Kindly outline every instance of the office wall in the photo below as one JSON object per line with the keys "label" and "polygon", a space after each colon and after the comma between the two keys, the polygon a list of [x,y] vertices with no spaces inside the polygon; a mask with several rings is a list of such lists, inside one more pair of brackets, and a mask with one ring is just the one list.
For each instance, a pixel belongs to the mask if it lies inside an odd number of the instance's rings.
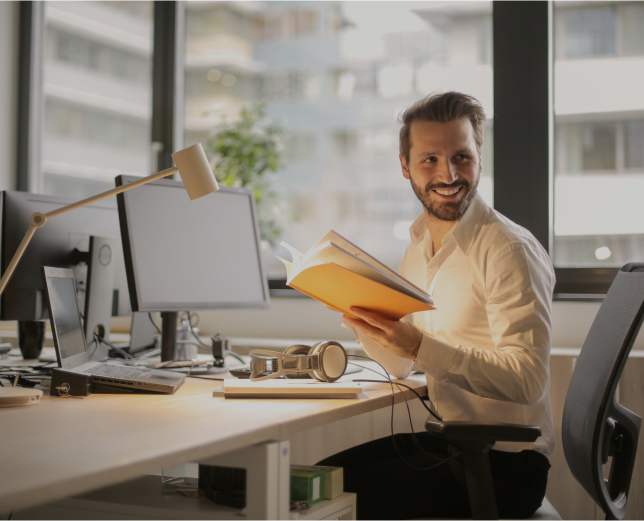
{"label": "office wall", "polygon": [[16,155],[18,71],[19,6],[19,2],[0,2],[0,190],[16,188]]}

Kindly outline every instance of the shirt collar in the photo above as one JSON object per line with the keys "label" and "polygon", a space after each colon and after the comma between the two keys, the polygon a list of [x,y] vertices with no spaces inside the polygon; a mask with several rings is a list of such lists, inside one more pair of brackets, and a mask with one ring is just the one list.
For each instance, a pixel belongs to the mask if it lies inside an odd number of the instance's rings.
{"label": "shirt collar", "polygon": [[[488,206],[478,192],[471,202],[464,214],[454,228],[451,229],[445,236],[443,240],[444,246],[453,236],[463,253],[467,254],[471,246],[477,229],[483,215]],[[429,237],[429,231],[426,224],[425,217],[425,211],[413,222],[410,228],[410,235],[411,243],[417,246],[422,242],[425,237]]]}

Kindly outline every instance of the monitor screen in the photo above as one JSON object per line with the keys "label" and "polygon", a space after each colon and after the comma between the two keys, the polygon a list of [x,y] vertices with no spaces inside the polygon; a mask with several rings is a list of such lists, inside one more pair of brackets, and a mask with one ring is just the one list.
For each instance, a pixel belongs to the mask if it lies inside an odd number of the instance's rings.
{"label": "monitor screen", "polygon": [[[260,256],[260,240],[253,192],[247,189],[222,188],[213,194],[191,201],[181,181],[162,180],[138,187],[118,195],[118,203],[124,254],[133,311],[178,311],[195,309],[244,308],[268,307],[269,301],[268,287]],[[136,177],[118,176],[117,185],[133,181]]]}
{"label": "monitor screen", "polygon": [[61,361],[86,352],[84,333],[81,324],[73,278],[48,277],[48,291],[53,320],[60,353]]}
{"label": "monitor screen", "polygon": [[[78,209],[49,220],[43,228],[36,231],[32,238],[1,297],[0,320],[19,320],[23,321],[48,319],[48,315],[42,277],[40,271],[42,266],[73,269],[79,296],[79,304],[83,310],[86,285],[87,265],[74,257],[74,250],[89,252],[90,236],[119,238],[120,232],[117,208],[106,202],[98,202]],[[2,207],[1,246],[2,270],[6,269],[30,225],[30,217],[35,212],[45,213],[76,201],[61,196],[43,195],[14,191],[2,191]],[[116,262],[114,274],[114,300],[112,307],[112,315],[128,316],[131,312],[127,281],[120,239],[113,257]]]}

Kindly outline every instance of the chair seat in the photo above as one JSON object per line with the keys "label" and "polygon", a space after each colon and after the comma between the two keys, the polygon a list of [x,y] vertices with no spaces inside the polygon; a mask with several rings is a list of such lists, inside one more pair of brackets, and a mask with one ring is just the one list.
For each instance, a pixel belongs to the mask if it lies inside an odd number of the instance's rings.
{"label": "chair seat", "polygon": [[[557,512],[548,499],[544,497],[543,499],[543,503],[539,509],[532,516],[527,519],[530,521],[563,521],[562,517]],[[413,518],[406,521],[471,521],[471,519],[463,519],[425,518]],[[512,521],[519,521],[517,520],[509,520]]]}

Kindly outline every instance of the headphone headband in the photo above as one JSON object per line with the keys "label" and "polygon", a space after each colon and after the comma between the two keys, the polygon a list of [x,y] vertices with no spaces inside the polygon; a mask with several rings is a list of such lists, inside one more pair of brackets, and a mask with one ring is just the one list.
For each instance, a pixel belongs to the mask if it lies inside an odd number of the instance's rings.
{"label": "headphone headband", "polygon": [[[249,354],[251,358],[251,381],[260,381],[275,378],[282,376],[296,378],[309,377],[326,382],[334,382],[344,374],[347,364],[347,357],[346,352],[341,344],[335,341],[317,342],[313,347],[298,345],[292,346],[284,353],[266,350],[251,350]],[[308,348],[308,354],[301,354],[304,348]]]}

